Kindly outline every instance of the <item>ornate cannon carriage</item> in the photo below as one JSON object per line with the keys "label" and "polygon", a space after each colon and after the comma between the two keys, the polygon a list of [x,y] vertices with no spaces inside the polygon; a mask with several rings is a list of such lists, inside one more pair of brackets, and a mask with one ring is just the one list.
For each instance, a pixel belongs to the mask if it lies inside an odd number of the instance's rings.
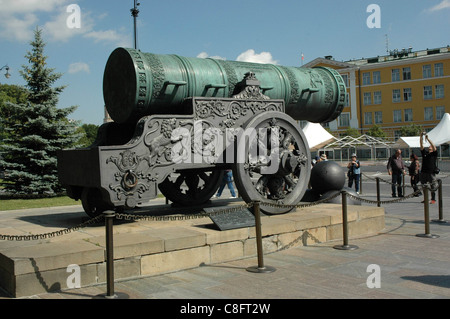
{"label": "ornate cannon carriage", "polygon": [[[61,150],[58,154],[59,179],[72,199],[81,199],[86,214],[94,216],[108,209],[122,208],[129,209],[156,197],[159,189],[169,200],[182,206],[200,205],[208,201],[218,189],[225,169],[232,169],[236,185],[242,198],[248,202],[256,200],[289,205],[297,204],[304,195],[309,181],[311,157],[306,139],[297,121],[326,122],[334,119],[343,111],[346,95],[345,85],[339,73],[332,69],[319,67],[312,69],[209,59],[187,58],[174,55],[157,55],[119,47],[110,55],[104,72],[103,91],[106,109],[114,122],[104,124],[99,128],[97,140],[89,148]],[[262,209],[269,214],[286,213],[289,209],[269,206]]]}

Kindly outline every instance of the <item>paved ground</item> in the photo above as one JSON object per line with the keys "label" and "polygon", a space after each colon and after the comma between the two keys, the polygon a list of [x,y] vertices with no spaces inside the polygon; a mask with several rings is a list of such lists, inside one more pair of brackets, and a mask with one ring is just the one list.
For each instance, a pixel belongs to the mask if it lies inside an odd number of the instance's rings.
{"label": "paved ground", "polygon": [[[114,290],[118,296],[133,299],[173,299],[178,300],[170,310],[176,314],[185,310],[186,299],[190,300],[190,306],[207,304],[206,299],[213,299],[216,313],[226,314],[228,310],[245,314],[246,306],[225,306],[231,302],[220,301],[226,299],[240,299],[252,304],[258,299],[257,304],[270,304],[270,299],[437,299],[450,299],[450,223],[430,222],[430,233],[440,236],[436,238],[422,238],[415,235],[425,233],[423,197],[419,197],[384,205],[386,212],[386,229],[377,235],[361,238],[350,238],[350,244],[358,246],[356,250],[339,250],[332,248],[343,243],[339,241],[317,244],[312,246],[298,247],[264,255],[264,265],[275,267],[276,271],[272,273],[253,273],[246,271],[246,267],[258,265],[256,258],[245,259],[162,275],[116,282]],[[27,299],[92,299],[106,292],[106,284],[34,296]],[[374,176],[378,176],[385,180],[389,179],[382,167],[366,167],[361,198],[376,199]],[[444,219],[450,220],[450,178],[446,169],[440,176],[443,180],[443,208]],[[381,186],[382,200],[390,200],[390,185],[382,181]],[[430,205],[430,220],[438,219],[438,204]],[[408,186],[406,194],[413,192]],[[198,307],[190,311],[203,309]],[[9,298],[3,294],[4,300]],[[278,305],[274,301],[273,308]]]}

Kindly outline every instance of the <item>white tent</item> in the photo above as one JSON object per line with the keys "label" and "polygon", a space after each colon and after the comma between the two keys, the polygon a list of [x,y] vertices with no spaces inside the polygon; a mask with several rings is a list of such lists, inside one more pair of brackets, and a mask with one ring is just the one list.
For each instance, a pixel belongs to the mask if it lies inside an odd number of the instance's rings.
{"label": "white tent", "polygon": [[303,132],[307,140],[310,150],[317,150],[330,143],[338,139],[325,130],[320,123],[315,123],[307,122],[306,126],[303,128]]}
{"label": "white tent", "polygon": [[[439,146],[443,144],[450,143],[450,113],[445,113],[443,117],[436,127],[431,130],[431,131],[427,133],[429,138],[435,145],[435,146]],[[400,137],[397,142],[400,147],[416,148],[420,148],[420,136],[415,136],[413,137]],[[428,146],[428,143],[424,138],[424,146]]]}

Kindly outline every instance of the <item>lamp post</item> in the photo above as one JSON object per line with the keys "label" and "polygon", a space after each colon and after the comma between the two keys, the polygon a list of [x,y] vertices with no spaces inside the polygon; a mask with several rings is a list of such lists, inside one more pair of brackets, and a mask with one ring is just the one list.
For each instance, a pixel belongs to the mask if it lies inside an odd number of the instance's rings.
{"label": "lamp post", "polygon": [[130,10],[134,20],[134,49],[137,49],[137,19],[139,12],[138,8],[137,7],[141,4],[137,1],[139,0],[134,0],[134,7]]}
{"label": "lamp post", "polygon": [[6,69],[5,77],[8,79],[12,76],[11,75],[9,72],[9,68],[10,69],[8,65],[3,66],[1,69],[0,67],[0,71],[4,70],[2,69]]}

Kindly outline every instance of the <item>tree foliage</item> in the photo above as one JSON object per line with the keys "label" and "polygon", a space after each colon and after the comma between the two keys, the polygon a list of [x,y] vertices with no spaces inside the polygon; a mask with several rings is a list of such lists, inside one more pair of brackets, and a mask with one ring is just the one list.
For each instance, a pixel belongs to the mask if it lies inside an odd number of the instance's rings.
{"label": "tree foliage", "polygon": [[24,65],[21,74],[26,82],[26,99],[6,102],[2,107],[2,114],[9,115],[0,117],[0,125],[4,128],[6,137],[0,147],[1,156],[0,165],[5,171],[4,186],[6,191],[13,194],[34,194],[57,193],[62,191],[57,175],[57,151],[74,145],[80,136],[75,133],[77,127],[66,118],[76,109],[76,105],[66,108],[57,108],[58,96],[63,90],[63,86],[53,87],[54,83],[61,77],[61,73],[55,73],[53,69],[47,67],[44,51],[45,44],[41,36],[42,30],[36,28],[34,40],[30,42],[32,49],[25,56],[29,63],[28,67]]}

